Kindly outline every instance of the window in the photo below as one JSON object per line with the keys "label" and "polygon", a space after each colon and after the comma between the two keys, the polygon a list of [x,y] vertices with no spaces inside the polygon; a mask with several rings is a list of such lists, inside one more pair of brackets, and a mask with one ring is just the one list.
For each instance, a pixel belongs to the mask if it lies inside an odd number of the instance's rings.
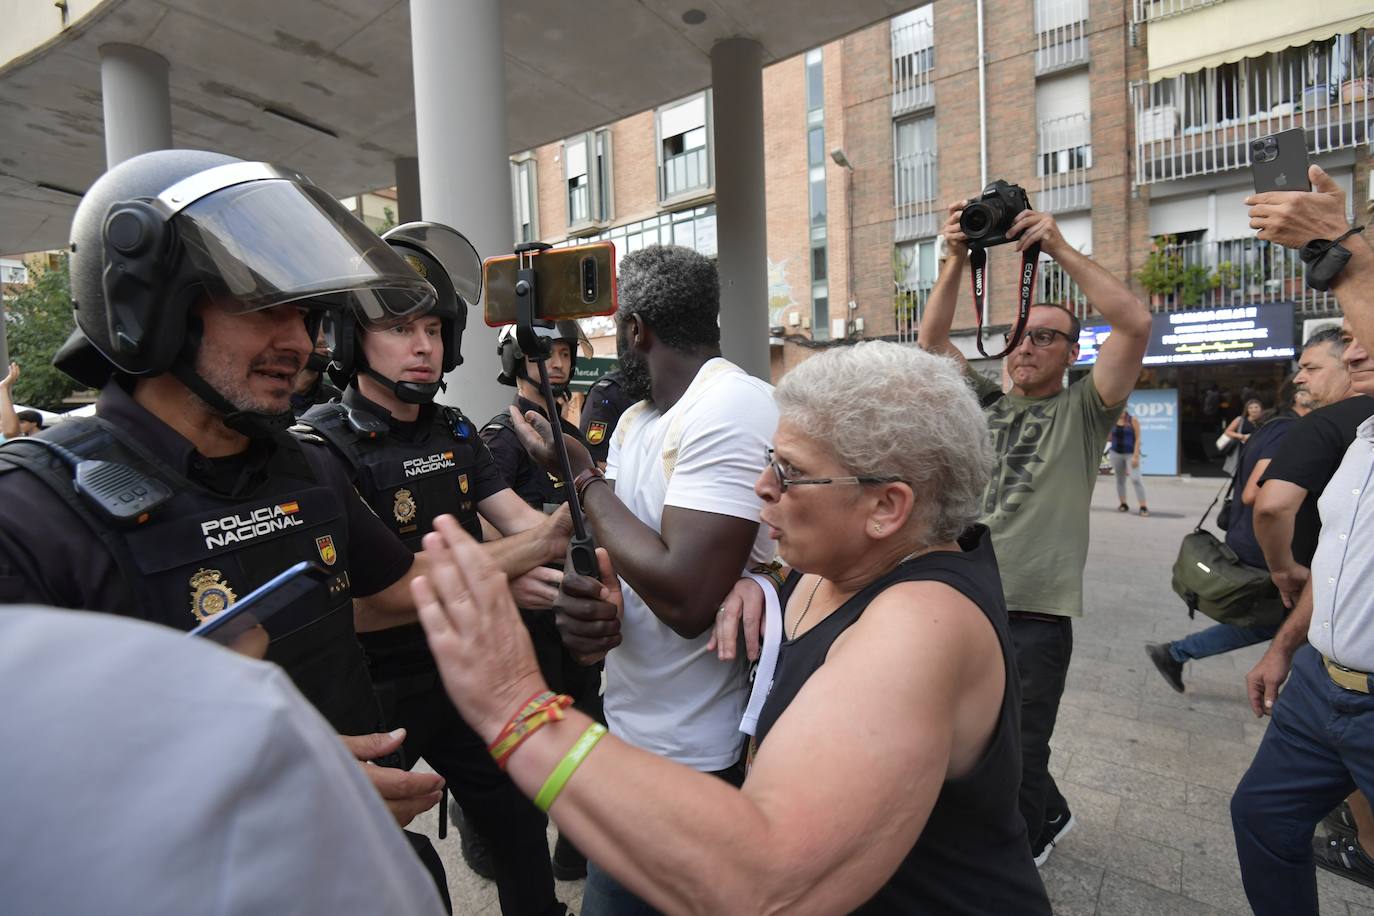
{"label": "window", "polygon": [[657,122],[660,202],[708,190],[712,186],[711,160],[710,93],[706,92],[658,110],[656,117]]}
{"label": "window", "polygon": [[827,214],[826,161],[823,106],[824,100],[823,55],[821,49],[813,49],[805,54],[805,88],[807,108],[808,204],[811,233],[811,259],[812,338],[819,340],[829,337],[828,256],[826,225]]}
{"label": "window", "polygon": [[1062,174],[1091,167],[1091,124],[1089,114],[1091,106],[1091,90],[1089,76],[1086,70],[1039,79],[1036,85],[1036,104],[1039,123],[1037,175],[1042,176]]}
{"label": "window", "polygon": [[612,188],[610,154],[611,140],[609,128],[579,134],[564,141],[563,157],[567,199],[568,227],[572,229],[603,223],[611,218],[611,194]]}
{"label": "window", "polygon": [[535,169],[535,160],[527,154],[527,158],[511,161],[512,194],[515,242],[519,243],[535,241],[539,238],[537,206],[538,196],[538,188]]}
{"label": "window", "polygon": [[938,274],[938,263],[936,257],[936,240],[930,239],[897,244],[894,260],[894,279],[901,290],[918,290],[927,291],[933,286]]}
{"label": "window", "polygon": [[931,115],[895,122],[894,127],[894,156],[896,164],[896,202],[898,206],[935,199],[937,191],[935,120]]}
{"label": "window", "polygon": [[893,61],[894,82],[899,84],[914,80],[932,70],[934,66],[933,5],[927,5],[892,18],[890,27]]}

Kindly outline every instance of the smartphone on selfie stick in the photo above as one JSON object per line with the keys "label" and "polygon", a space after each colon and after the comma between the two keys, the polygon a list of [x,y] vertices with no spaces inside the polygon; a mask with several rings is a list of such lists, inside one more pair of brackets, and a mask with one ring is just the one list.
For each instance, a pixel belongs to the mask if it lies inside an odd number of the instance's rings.
{"label": "smartphone on selfie stick", "polygon": [[553,250],[547,243],[534,242],[517,245],[514,255],[487,259],[483,264],[486,295],[484,321],[492,327],[515,323],[517,340],[524,356],[537,361],[541,391],[553,433],[553,443],[567,488],[573,534],[570,543],[570,555],[574,570],[580,575],[596,578],[599,572],[594,542],[572,482],[574,478],[560,422],[560,416],[546,366],[552,343],[534,333],[535,323],[614,314],[616,299],[614,246],[609,242]]}

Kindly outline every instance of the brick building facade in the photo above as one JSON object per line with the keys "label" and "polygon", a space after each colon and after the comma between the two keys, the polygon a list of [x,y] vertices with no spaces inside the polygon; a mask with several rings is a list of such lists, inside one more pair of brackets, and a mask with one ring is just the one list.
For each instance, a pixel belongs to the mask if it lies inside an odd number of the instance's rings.
{"label": "brick building facade", "polygon": [[[1227,306],[1255,301],[1293,301],[1298,318],[1331,314],[1335,302],[1303,289],[1295,260],[1252,239],[1240,204],[1250,185],[1246,140],[1292,126],[1306,126],[1313,155],[1351,191],[1353,218],[1369,200],[1369,125],[1374,112],[1374,39],[1347,19],[1315,37],[1249,36],[1247,45],[1205,20],[1218,5],[1261,17],[1268,0],[984,0],[987,175],[1023,185],[1037,208],[1054,211],[1068,240],[1136,288],[1158,310]],[[947,202],[975,195],[981,186],[977,5],[974,0],[942,0],[766,68],[764,83],[769,302],[774,377],[835,339],[882,338],[911,341],[938,264],[938,234]],[[710,96],[706,93],[513,158],[516,233],[560,244],[582,238],[612,238],[623,253],[650,241],[685,243],[715,253]],[[990,253],[992,324],[999,330],[1015,311],[1015,254],[1008,245]],[[1091,324],[1092,307],[1053,265],[1044,263],[1039,281],[1041,298],[1066,303]],[[1166,277],[1145,288],[1135,276],[1152,257],[1198,270],[1174,288]],[[956,320],[956,343],[973,356],[971,293],[964,287]],[[1192,69],[1168,62],[1181,34],[1196,45]],[[597,340],[598,353],[613,353],[613,339]],[[1151,30],[1166,32],[1151,50]]]}

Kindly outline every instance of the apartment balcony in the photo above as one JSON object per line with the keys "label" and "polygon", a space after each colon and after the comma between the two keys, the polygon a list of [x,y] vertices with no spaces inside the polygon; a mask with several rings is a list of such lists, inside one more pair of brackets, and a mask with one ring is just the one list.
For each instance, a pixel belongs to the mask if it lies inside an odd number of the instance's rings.
{"label": "apartment balcony", "polygon": [[893,83],[892,112],[894,117],[931,107],[935,104],[934,83],[934,47],[933,24],[926,22],[917,22],[893,29],[891,34],[892,78]]}
{"label": "apartment balcony", "polygon": [[1082,321],[1088,321],[1094,314],[1093,309],[1079,286],[1057,262],[1049,259],[1042,259],[1038,266],[1036,282],[1036,302],[1048,303],[1061,305],[1073,312]]}
{"label": "apartment balcony", "polygon": [[1137,24],[1169,18],[1221,2],[1223,0],[1134,0],[1132,21]]}
{"label": "apartment balcony", "polygon": [[1087,32],[1088,0],[1034,0],[1034,19],[1037,41],[1035,63],[1037,76],[1087,64],[1089,58]]}
{"label": "apartment balcony", "polygon": [[898,242],[936,235],[943,221],[937,198],[937,155],[929,151],[897,157],[894,162],[895,215],[894,240]]}
{"label": "apartment balcony", "polygon": [[1092,164],[1091,123],[1088,115],[1082,113],[1039,121],[1037,172],[1039,178],[1039,192],[1035,200],[1036,207],[1042,211],[1060,213],[1091,209],[1091,187],[1088,181],[1088,174]]}
{"label": "apartment balcony", "polygon": [[684,197],[694,192],[708,190],[711,182],[707,146],[700,146],[674,155],[665,157],[659,169],[660,191],[660,201],[667,201]]}
{"label": "apartment balcony", "polygon": [[919,327],[933,284],[925,283],[914,286],[897,285],[894,295],[895,340],[900,343],[913,343],[917,341]]}
{"label": "apartment balcony", "polygon": [[1151,309],[1160,313],[1197,308],[1217,308],[1277,302],[1293,302],[1296,315],[1307,317],[1322,317],[1340,314],[1333,294],[1310,289],[1304,281],[1304,266],[1297,252],[1256,238],[1248,238],[1215,241],[1172,242],[1156,246],[1147,265],[1153,275],[1155,289],[1151,291]]}
{"label": "apartment balcony", "polygon": [[1371,118],[1374,114],[1374,76],[1370,66],[1371,34],[1364,31],[1149,83],[1137,82],[1131,86],[1135,128],[1135,183],[1146,184],[1248,167],[1250,141],[1299,126],[1307,132],[1309,153],[1317,154],[1356,147],[1369,142]]}

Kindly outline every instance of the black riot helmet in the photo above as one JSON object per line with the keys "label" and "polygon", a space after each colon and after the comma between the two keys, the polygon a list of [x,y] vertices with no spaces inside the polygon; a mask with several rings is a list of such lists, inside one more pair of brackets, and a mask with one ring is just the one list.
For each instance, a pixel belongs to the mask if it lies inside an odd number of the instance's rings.
{"label": "black riot helmet", "polygon": [[[515,325],[511,325],[504,328],[499,336],[497,350],[502,368],[497,378],[500,384],[515,387],[519,378],[523,378],[537,385],[538,381],[528,376],[524,353],[518,341]],[[543,339],[568,343],[571,353],[570,376],[575,369],[580,345],[585,339],[578,323],[572,320],[537,321],[533,325],[534,334]]]}
{"label": "black riot helmet", "polygon": [[[137,377],[172,373],[238,431],[251,436],[270,435],[289,426],[292,414],[270,415],[239,410],[196,373],[194,366],[202,331],[192,309],[209,296],[220,306],[248,312],[290,303],[306,306],[315,320],[327,313],[348,313],[371,326],[386,326],[433,305],[435,291],[366,226],[307,178],[291,170],[204,151],[164,150],[139,155],[110,169],[86,192],[74,216],[71,245],[71,290],[77,328],[53,361],[81,383],[103,387],[113,371]],[[317,321],[306,321],[312,338]]]}
{"label": "black riot helmet", "polygon": [[[462,364],[461,345],[469,306],[480,299],[482,283],[482,264],[475,248],[462,234],[445,225],[427,222],[409,222],[383,233],[382,238],[414,272],[433,286],[437,295],[433,306],[412,316],[437,315],[441,320],[441,336],[444,352],[441,368],[445,374]],[[390,380],[367,365],[358,337],[366,327],[343,316],[344,321],[326,324],[328,342],[332,353],[331,378],[341,389],[360,373],[365,373],[406,403],[429,403],[443,386],[443,382],[423,383]]]}

